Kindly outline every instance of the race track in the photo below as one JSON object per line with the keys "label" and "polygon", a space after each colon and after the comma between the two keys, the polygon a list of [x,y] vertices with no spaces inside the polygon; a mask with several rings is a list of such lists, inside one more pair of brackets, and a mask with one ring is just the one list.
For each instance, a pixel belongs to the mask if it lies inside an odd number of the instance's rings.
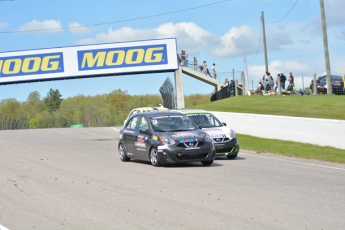
{"label": "race track", "polygon": [[234,160],[219,158],[210,166],[204,166],[200,163],[162,167],[156,168],[147,163],[137,161],[120,162],[117,151],[118,131],[112,128],[94,128],[72,129],[59,129],[0,131],[0,229],[34,229],[38,230],[57,229],[227,229],[345,229],[345,165],[336,164],[241,151],[238,158]]}

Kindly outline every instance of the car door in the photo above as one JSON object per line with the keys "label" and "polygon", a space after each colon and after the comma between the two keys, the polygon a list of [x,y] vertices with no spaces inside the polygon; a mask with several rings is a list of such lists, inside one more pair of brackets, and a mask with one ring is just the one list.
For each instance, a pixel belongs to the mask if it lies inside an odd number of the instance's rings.
{"label": "car door", "polygon": [[135,156],[134,155],[134,148],[136,140],[138,130],[138,123],[140,116],[133,116],[128,122],[124,128],[123,135],[123,141],[126,147],[126,150],[129,157]]}
{"label": "car door", "polygon": [[146,116],[141,116],[138,123],[138,129],[136,137],[136,141],[134,147],[133,153],[135,156],[135,158],[146,160],[148,159],[148,152],[150,148],[149,131],[148,133],[149,128],[148,124],[148,120]]}

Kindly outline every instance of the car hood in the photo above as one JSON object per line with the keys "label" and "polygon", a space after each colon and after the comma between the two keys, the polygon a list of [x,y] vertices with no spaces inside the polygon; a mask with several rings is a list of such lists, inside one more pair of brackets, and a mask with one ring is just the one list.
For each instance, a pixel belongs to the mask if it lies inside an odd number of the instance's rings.
{"label": "car hood", "polygon": [[174,140],[185,139],[191,138],[200,139],[200,140],[205,138],[206,132],[205,132],[201,130],[193,130],[189,131],[182,131],[170,132],[160,133],[161,136],[162,134],[166,137]]}
{"label": "car hood", "polygon": [[223,127],[214,127],[206,128],[202,128],[202,130],[206,132],[212,137],[215,135],[225,135],[225,136],[230,138],[230,128],[225,126],[221,126]]}

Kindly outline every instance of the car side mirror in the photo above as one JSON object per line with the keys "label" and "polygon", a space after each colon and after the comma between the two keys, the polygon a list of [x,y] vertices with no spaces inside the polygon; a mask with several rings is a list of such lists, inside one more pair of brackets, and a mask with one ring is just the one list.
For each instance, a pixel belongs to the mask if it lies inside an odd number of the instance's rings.
{"label": "car side mirror", "polygon": [[141,129],[138,131],[142,134],[149,134],[149,130],[147,129]]}
{"label": "car side mirror", "polygon": [[225,126],[227,126],[225,122],[223,122],[221,123]]}

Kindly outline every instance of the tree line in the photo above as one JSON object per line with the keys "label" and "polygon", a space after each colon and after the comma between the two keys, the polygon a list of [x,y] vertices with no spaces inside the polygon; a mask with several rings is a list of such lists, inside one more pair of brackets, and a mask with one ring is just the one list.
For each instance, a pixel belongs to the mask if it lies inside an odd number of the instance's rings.
{"label": "tree line", "polygon": [[[162,104],[162,99],[158,94],[134,95],[130,95],[125,91],[118,89],[114,90],[107,94],[88,96],[80,95],[63,99],[58,89],[50,89],[46,96],[42,98],[39,92],[35,91],[29,94],[26,101],[20,102],[13,98],[0,100],[0,113],[26,123],[32,128],[58,128],[69,127],[75,124],[83,124],[84,127],[88,127],[121,126],[129,113],[133,108],[151,106],[156,107]],[[206,103],[210,101],[210,94],[194,94],[185,97],[185,107]]]}

